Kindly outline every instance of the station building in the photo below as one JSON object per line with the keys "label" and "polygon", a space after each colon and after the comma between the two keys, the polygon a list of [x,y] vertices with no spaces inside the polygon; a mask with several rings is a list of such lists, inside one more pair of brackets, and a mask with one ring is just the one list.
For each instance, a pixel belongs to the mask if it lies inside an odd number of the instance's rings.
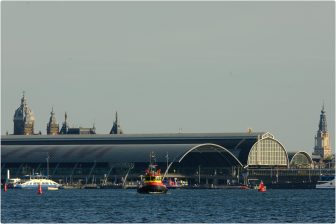
{"label": "station building", "polygon": [[[190,183],[207,184],[224,184],[230,181],[239,181],[243,177],[246,184],[247,178],[259,178],[271,182],[307,181],[307,176],[310,182],[321,174],[314,174],[312,159],[307,152],[288,153],[283,145],[271,134],[266,132],[228,133],[185,133],[163,134],[124,134],[119,122],[117,113],[109,134],[103,135],[95,133],[95,125],[91,128],[74,128],[69,126],[66,113],[61,128],[57,122],[53,108],[47,126],[47,135],[34,135],[34,126],[35,118],[32,110],[28,107],[26,98],[23,93],[21,104],[14,114],[14,134],[1,137],[1,181],[5,180],[6,171],[9,170],[13,178],[33,173],[43,173],[60,182],[91,182],[110,181],[119,182],[123,179],[138,180],[148,166],[150,153],[154,152],[158,166],[164,171],[165,177],[174,178],[186,178]],[[331,150],[325,111],[323,105],[321,112],[318,132],[315,138],[314,156],[321,158],[328,158],[331,154]]]}
{"label": "station building", "polygon": [[[1,141],[2,147],[1,153],[2,165],[2,180],[5,179],[6,170],[9,169],[12,177],[17,177],[35,172],[47,174],[57,181],[63,182],[74,182],[79,181],[87,183],[107,180],[119,182],[127,175],[128,180],[138,180],[148,166],[150,153],[154,152],[158,166],[167,177],[187,178],[192,183],[203,183],[226,184],[228,180],[240,179],[241,174],[249,168],[260,169],[288,169],[290,165],[290,160],[284,146],[269,133],[264,132],[256,133],[209,133],[189,134],[185,133],[169,134],[134,134],[112,135],[49,135],[19,136],[13,135],[3,136]],[[296,163],[301,163],[301,154],[306,155],[306,153],[301,152],[294,156]]]}

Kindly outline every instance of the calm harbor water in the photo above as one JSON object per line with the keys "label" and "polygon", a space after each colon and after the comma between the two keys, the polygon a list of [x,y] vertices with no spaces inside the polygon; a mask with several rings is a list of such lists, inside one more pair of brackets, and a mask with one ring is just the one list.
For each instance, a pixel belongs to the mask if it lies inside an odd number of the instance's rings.
{"label": "calm harbor water", "polygon": [[101,222],[109,223],[114,222],[199,222],[265,222],[270,223],[279,222],[322,222],[335,223],[335,190],[269,190],[263,194],[253,190],[234,190],[230,189],[206,190],[171,190],[165,195],[145,195],[139,194],[134,190],[118,190],[114,189],[98,190],[72,190],[44,191],[42,195],[37,195],[35,190],[10,190],[1,193],[1,223],[12,222],[41,222],[45,223],[50,222],[84,222],[88,223]]}

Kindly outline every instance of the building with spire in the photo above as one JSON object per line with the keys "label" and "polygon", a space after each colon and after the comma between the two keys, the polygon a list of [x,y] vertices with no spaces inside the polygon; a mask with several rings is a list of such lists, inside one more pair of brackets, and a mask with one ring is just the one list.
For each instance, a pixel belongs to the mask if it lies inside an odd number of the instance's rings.
{"label": "building with spire", "polygon": [[13,121],[14,123],[14,135],[33,135],[34,133],[34,125],[35,119],[34,115],[32,111],[28,106],[27,104],[27,100],[25,96],[25,92],[23,92],[23,95],[21,99],[21,105],[17,108],[15,112]]}
{"label": "building with spire", "polygon": [[64,121],[60,131],[60,134],[96,134],[96,130],[95,125],[94,123],[92,128],[85,128],[81,127],[77,128],[73,127],[70,128],[68,123],[67,120],[67,113],[65,113],[65,121]]}
{"label": "building with spire", "polygon": [[65,119],[62,125],[61,129],[59,133],[62,134],[67,134],[68,133],[68,129],[69,127],[67,121],[67,114],[65,111]]}
{"label": "building with spire", "polygon": [[59,125],[56,120],[55,114],[53,110],[53,107],[52,110],[50,114],[50,118],[48,123],[47,126],[47,134],[50,135],[55,135],[59,134]]}
{"label": "building with spire", "polygon": [[320,116],[319,124],[319,128],[315,137],[315,145],[313,155],[318,155],[323,159],[325,159],[333,155],[331,151],[329,134],[327,128],[327,124],[326,113],[323,104]]}
{"label": "building with spire", "polygon": [[113,124],[112,128],[110,132],[110,134],[123,134],[123,132],[120,125],[118,120],[118,116],[117,111],[115,115],[116,117],[116,118]]}

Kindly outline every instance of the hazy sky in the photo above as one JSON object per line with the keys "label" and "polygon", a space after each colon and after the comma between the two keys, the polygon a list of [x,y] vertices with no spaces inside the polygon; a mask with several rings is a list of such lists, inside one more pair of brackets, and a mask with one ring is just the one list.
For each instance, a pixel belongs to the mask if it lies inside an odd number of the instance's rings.
{"label": "hazy sky", "polygon": [[124,133],[177,133],[181,127],[182,132],[246,132],[249,127],[254,131],[270,131],[290,151],[305,150],[311,152],[314,145],[314,136],[318,128],[319,117],[323,100],[327,113],[328,127],[334,149],[335,100],[334,53],[335,45],[335,21],[334,2],[43,2],[2,2],[2,16],[1,133],[13,133],[13,117],[15,109],[19,107],[22,90],[26,91],[29,106],[35,114],[35,131],[45,133],[52,105],[61,126],[66,110],[71,126],[91,127],[94,121],[98,133],[109,133],[117,110]]}

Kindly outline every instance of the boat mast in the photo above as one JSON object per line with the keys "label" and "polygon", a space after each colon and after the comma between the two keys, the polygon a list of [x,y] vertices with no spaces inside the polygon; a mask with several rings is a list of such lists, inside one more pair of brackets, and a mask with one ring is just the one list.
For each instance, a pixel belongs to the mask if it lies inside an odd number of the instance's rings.
{"label": "boat mast", "polygon": [[169,156],[167,151],[166,158],[167,170],[168,172],[168,164]]}
{"label": "boat mast", "polygon": [[198,166],[199,170],[198,172],[199,174],[199,186],[201,181],[200,174],[201,170],[200,169],[200,165]]}
{"label": "boat mast", "polygon": [[151,160],[152,156],[152,152],[150,152],[149,156],[149,160],[150,166],[152,163],[152,158]]}
{"label": "boat mast", "polygon": [[49,178],[49,157],[50,159],[49,152],[46,158],[47,162],[47,178]]}
{"label": "boat mast", "polygon": [[154,151],[150,152],[150,165],[155,165],[156,161],[154,152],[152,152]]}

